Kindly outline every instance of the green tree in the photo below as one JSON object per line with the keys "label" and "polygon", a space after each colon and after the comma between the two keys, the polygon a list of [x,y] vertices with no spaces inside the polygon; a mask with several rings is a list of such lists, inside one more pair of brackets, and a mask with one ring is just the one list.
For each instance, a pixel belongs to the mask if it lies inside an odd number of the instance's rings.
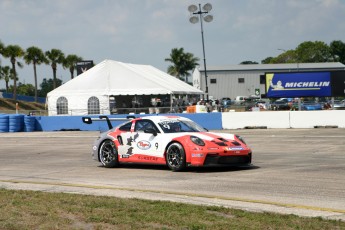
{"label": "green tree", "polygon": [[[4,48],[5,48],[4,44],[0,41],[0,55],[3,55]],[[1,64],[1,58],[0,60],[0,66]]]}
{"label": "green tree", "polygon": [[338,61],[344,64],[345,64],[345,43],[339,40],[335,40],[330,43],[330,47],[331,51],[334,61]]}
{"label": "green tree", "polygon": [[17,98],[17,82],[16,63],[21,69],[22,65],[20,62],[17,62],[17,59],[23,57],[25,53],[23,49],[20,46],[16,45],[7,45],[3,50],[3,56],[10,59],[12,66],[13,79],[14,83],[13,88],[13,99],[16,100]]}
{"label": "green tree", "polygon": [[239,64],[245,64],[243,65],[248,64],[258,64],[258,62],[252,61],[243,61]]}
{"label": "green tree", "polygon": [[297,56],[297,61],[301,63],[309,63],[326,62],[333,61],[333,60],[330,47],[325,43],[321,41],[317,41],[313,42],[311,41],[307,41],[302,43],[297,47],[295,51]]}
{"label": "green tree", "polygon": [[295,50],[288,50],[283,53],[282,53],[276,57],[272,58],[270,61],[271,64],[288,63],[298,63],[299,61],[297,54]]}
{"label": "green tree", "polygon": [[1,67],[0,65],[0,79],[4,79],[6,88],[6,92],[9,92],[9,80],[13,78],[13,74],[11,72],[11,68],[9,66],[5,66]]}
{"label": "green tree", "polygon": [[73,55],[68,55],[65,59],[63,63],[63,67],[66,68],[68,68],[71,74],[71,79],[75,78],[74,77],[74,71],[76,68],[77,62],[84,60],[80,57],[76,55],[71,54]]}
{"label": "green tree", "polygon": [[[40,85],[41,90],[39,92],[39,96],[42,97],[46,97],[48,93],[54,89],[54,80],[52,79],[47,79],[45,77]],[[56,79],[56,85],[58,88],[61,84],[62,86],[62,80],[60,79]]]}
{"label": "green tree", "polygon": [[61,50],[57,49],[51,49],[50,51],[46,51],[45,54],[48,59],[53,71],[53,88],[54,90],[57,86],[57,80],[56,76],[57,68],[57,64],[61,64],[63,63],[65,58],[63,53]]}
{"label": "green tree", "polygon": [[[31,84],[24,84],[20,82],[19,81],[17,88],[17,93],[21,95],[32,96],[35,94],[35,87]],[[10,86],[10,89],[14,87],[12,86]]]}
{"label": "green tree", "polygon": [[187,82],[187,76],[190,76],[189,71],[193,70],[198,64],[199,58],[195,57],[192,53],[185,53],[183,48],[173,48],[171,52],[170,57],[164,60],[172,63],[172,65],[168,66],[168,73],[179,78],[180,79],[184,77],[185,78],[185,82]]}
{"label": "green tree", "polygon": [[24,61],[25,59],[26,64],[33,64],[34,74],[35,91],[34,92],[35,98],[35,102],[37,102],[37,74],[36,65],[39,65],[43,63],[48,64],[48,61],[43,52],[40,48],[33,46],[28,48],[27,48],[26,52],[24,56]]}
{"label": "green tree", "polygon": [[271,61],[275,58],[273,57],[268,57],[264,59],[261,61],[261,64],[269,64],[273,62]]}

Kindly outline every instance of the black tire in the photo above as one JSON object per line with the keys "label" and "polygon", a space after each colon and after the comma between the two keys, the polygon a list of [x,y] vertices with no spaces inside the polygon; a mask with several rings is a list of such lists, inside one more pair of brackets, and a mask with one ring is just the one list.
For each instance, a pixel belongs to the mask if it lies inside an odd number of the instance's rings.
{"label": "black tire", "polygon": [[166,162],[168,167],[173,171],[181,171],[185,169],[186,167],[186,157],[184,149],[182,145],[178,143],[173,143],[169,145],[166,152]]}
{"label": "black tire", "polygon": [[103,141],[99,149],[99,158],[101,163],[107,168],[112,168],[118,166],[118,153],[115,145],[113,141],[111,140],[107,140]]}

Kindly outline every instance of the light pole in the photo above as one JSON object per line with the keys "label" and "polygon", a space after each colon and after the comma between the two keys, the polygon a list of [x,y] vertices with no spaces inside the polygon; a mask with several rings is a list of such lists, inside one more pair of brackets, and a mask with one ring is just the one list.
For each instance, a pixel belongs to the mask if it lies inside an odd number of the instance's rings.
{"label": "light pole", "polygon": [[[201,4],[199,4],[199,8],[195,5],[190,5],[188,8],[188,10],[191,14],[189,21],[194,24],[198,22],[200,17],[201,33],[202,38],[203,58],[204,63],[205,79],[205,86],[206,100],[208,100],[209,99],[208,94],[208,88],[207,77],[208,79],[207,72],[206,64],[205,49],[204,43],[203,26],[203,20],[206,22],[210,22],[213,20],[213,16],[207,13],[212,10],[212,6],[209,2],[202,7],[202,8],[204,11],[201,10]],[[202,16],[205,14],[207,16]],[[198,16],[195,15],[199,15],[199,19]]]}

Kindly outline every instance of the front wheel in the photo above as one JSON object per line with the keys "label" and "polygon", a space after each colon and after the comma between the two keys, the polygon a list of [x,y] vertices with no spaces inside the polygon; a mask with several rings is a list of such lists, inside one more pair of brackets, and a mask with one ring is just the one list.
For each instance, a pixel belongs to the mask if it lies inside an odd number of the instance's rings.
{"label": "front wheel", "polygon": [[115,145],[113,141],[111,140],[105,140],[101,145],[100,149],[99,150],[99,157],[100,161],[105,167],[110,168],[118,166],[118,153]]}
{"label": "front wheel", "polygon": [[168,148],[166,154],[166,161],[169,168],[173,171],[181,171],[185,169],[186,167],[186,157],[184,149],[182,145],[178,143],[172,143]]}

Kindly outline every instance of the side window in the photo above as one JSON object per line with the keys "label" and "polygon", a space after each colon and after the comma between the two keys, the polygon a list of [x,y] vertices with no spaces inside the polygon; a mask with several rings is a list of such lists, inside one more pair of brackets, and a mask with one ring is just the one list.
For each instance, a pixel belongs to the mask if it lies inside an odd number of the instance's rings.
{"label": "side window", "polygon": [[57,109],[57,113],[58,115],[63,114],[68,114],[68,100],[64,97],[62,96],[57,99],[57,103],[56,105]]}
{"label": "side window", "polygon": [[129,122],[125,124],[120,127],[119,126],[119,130],[124,131],[130,131],[132,124],[132,122]]}
{"label": "side window", "polygon": [[88,114],[100,114],[100,110],[99,99],[97,97],[93,96],[88,99]]}
{"label": "side window", "polygon": [[157,131],[158,132],[160,131],[158,130],[153,122],[149,120],[137,120],[136,122],[134,131],[142,131],[142,132],[146,129],[153,129]]}

